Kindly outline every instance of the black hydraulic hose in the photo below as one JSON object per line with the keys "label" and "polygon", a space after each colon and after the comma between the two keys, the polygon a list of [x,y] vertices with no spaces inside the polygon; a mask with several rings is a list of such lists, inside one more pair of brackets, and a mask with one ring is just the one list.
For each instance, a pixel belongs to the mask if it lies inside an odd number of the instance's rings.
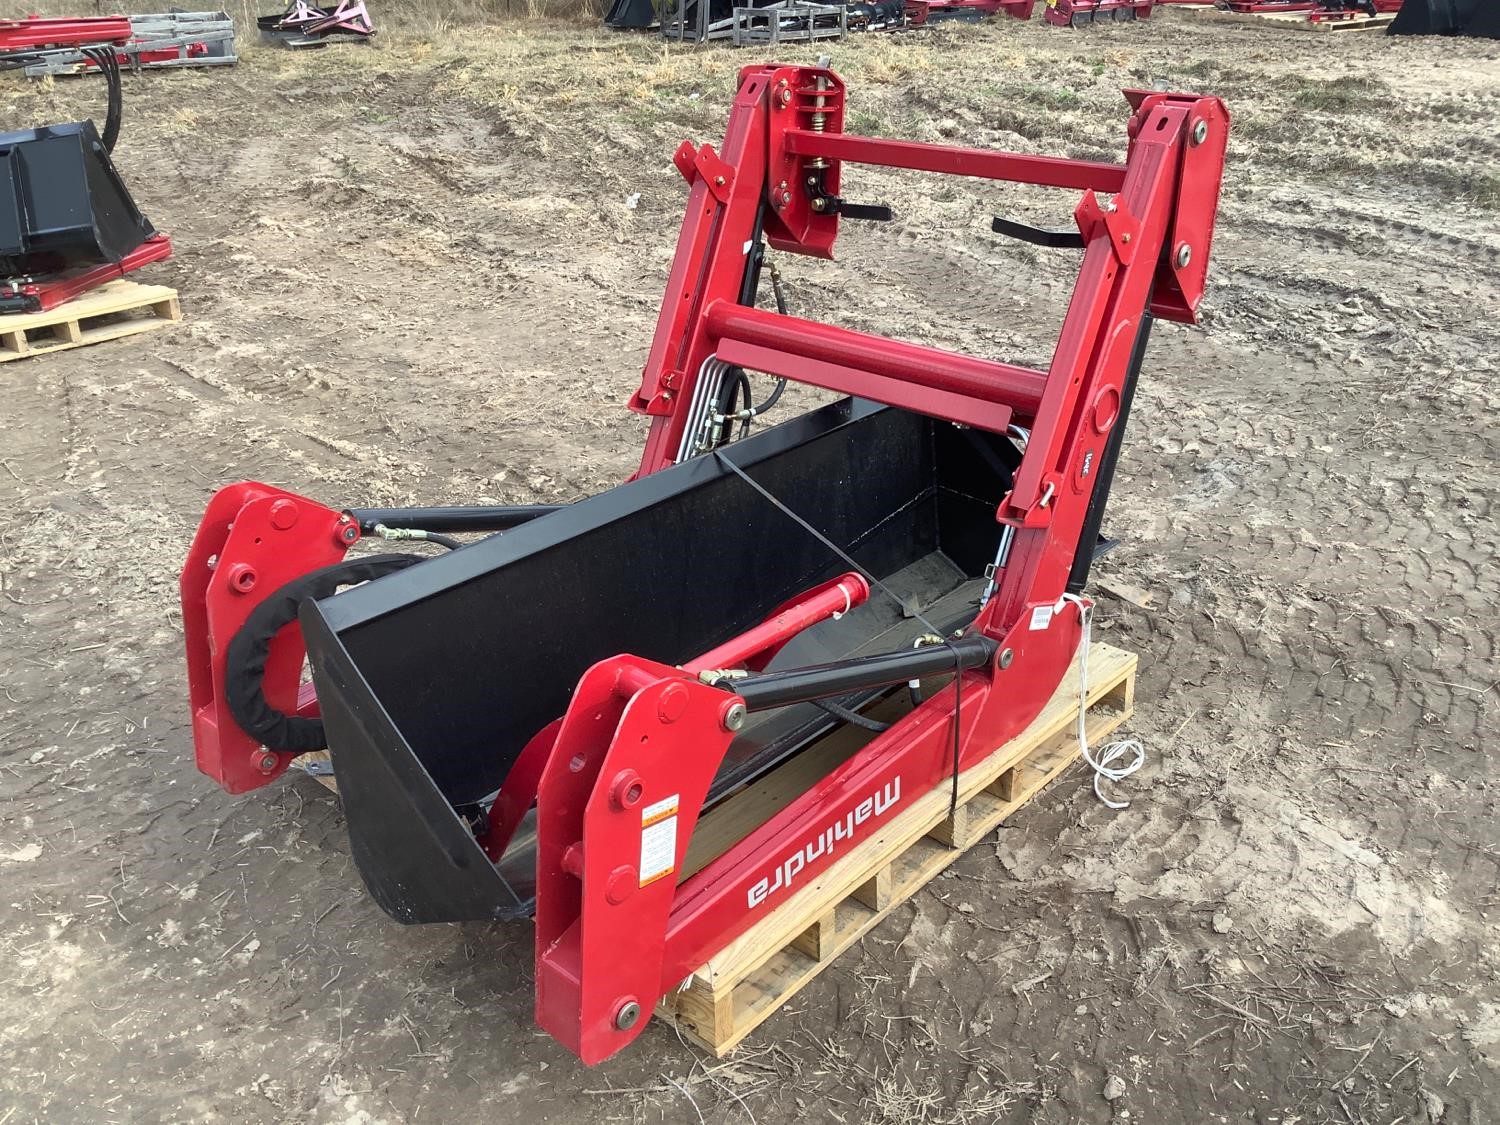
{"label": "black hydraulic hose", "polygon": [[[786,378],[778,378],[772,391],[766,400],[757,406],[751,407],[743,425],[741,436],[748,433],[750,420],[772,409],[779,401],[786,388],[787,382]],[[788,307],[782,287],[780,275],[774,263],[767,261],[775,303],[779,315],[787,315]],[[751,400],[749,396],[747,383],[746,405],[750,405]]]}
{"label": "black hydraulic hose", "polygon": [[111,46],[84,48],[81,53],[96,65],[106,80],[107,92],[107,108],[105,125],[100,139],[107,153],[113,153],[121,127],[123,98],[120,70],[117,55]]}
{"label": "black hydraulic hose", "polygon": [[731,682],[727,686],[742,698],[751,713],[803,702],[842,697],[863,689],[895,685],[923,677],[984,667],[995,657],[1000,645],[981,634],[972,634],[937,645],[854,658],[821,665],[754,675]]}
{"label": "black hydraulic hose", "polygon": [[423,529],[430,535],[434,532],[492,532],[508,530],[522,523],[559,511],[567,505],[557,504],[535,504],[529,505],[456,506],[396,508],[350,508],[344,510],[358,525],[362,534],[374,534],[376,525],[397,529]]}
{"label": "black hydraulic hose", "polygon": [[424,532],[424,541],[433,542],[449,550],[454,550],[462,546],[462,543],[453,537],[438,533],[428,532]]}
{"label": "black hydraulic hose", "polygon": [[875,733],[881,733],[891,728],[891,723],[873,719],[850,709],[831,699],[813,700],[815,706],[826,713],[844,722]]}

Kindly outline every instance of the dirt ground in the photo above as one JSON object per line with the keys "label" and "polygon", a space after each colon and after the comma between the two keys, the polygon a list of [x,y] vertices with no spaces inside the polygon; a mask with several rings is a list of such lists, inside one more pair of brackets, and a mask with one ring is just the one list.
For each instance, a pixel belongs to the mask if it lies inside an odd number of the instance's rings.
{"label": "dirt ground", "polygon": [[[1160,326],[1152,345],[1108,527],[1124,544],[1099,567],[1102,636],[1143,656],[1134,732],[1151,756],[1118,815],[1099,805],[1076,769],[905,907],[721,1064],[702,1057],[659,1023],[625,1054],[590,1072],[532,1026],[529,925],[399,927],[369,902],[351,865],[337,801],[302,775],[241,799],[222,794],[191,764],[176,574],[206,498],[223,482],[258,477],[333,503],[569,500],[609,486],[633,470],[644,428],[621,404],[639,378],[686,191],[668,159],[680,139],[718,140],[744,50],[663,50],[658,41],[565,24],[462,26],[429,13],[362,49],[293,54],[249,47],[234,71],[129,76],[119,167],[177,255],[144,278],[177,286],[188,318],[180,328],[0,367],[0,633],[0,1125],[47,1121],[959,1122],[1485,1123],[1500,1120],[1500,957],[1497,952],[1495,516],[1500,273],[1500,44],[1214,27],[1182,14],[1074,33],[1014,21],[837,44],[855,130],[1096,158],[1123,152],[1126,85],[1190,87],[1225,96],[1236,121],[1204,326]],[[793,310],[862,328],[1044,365],[1070,284],[1070,261],[989,234],[994,212],[1065,223],[1072,200],[1032,191],[859,170],[845,179],[850,197],[892,204],[897,221],[847,230],[837,265],[782,259]],[[103,91],[89,80],[31,85],[11,74],[0,87],[0,128],[97,115]]]}

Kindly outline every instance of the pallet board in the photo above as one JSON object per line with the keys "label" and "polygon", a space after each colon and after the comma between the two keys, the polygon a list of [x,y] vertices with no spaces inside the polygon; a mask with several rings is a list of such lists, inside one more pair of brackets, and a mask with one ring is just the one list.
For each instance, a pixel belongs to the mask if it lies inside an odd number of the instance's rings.
{"label": "pallet board", "polygon": [[126,280],[116,280],[49,311],[18,314],[0,314],[0,363],[98,343],[164,327],[182,319],[177,290],[162,286],[148,285]]}
{"label": "pallet board", "polygon": [[[1079,757],[1076,664],[1036,720],[1021,735],[960,776],[958,808],[951,816],[948,785],[928,793],[716,955],[659,1005],[657,1014],[675,1020],[686,1036],[721,1058],[902,903],[1025,804]],[[1090,647],[1086,724],[1091,746],[1129,718],[1133,705],[1137,656],[1098,642]],[[735,838],[741,824],[757,823],[805,789],[809,775],[825,764],[793,761],[709,816],[696,834],[686,870],[695,870],[708,860],[694,855],[703,833]],[[736,824],[715,834],[715,820],[731,816]],[[711,838],[704,848],[713,855],[728,844]]]}
{"label": "pallet board", "polygon": [[1330,21],[1310,21],[1306,12],[1290,13],[1237,13],[1210,7],[1205,8],[1189,7],[1184,10],[1199,18],[1284,30],[1296,30],[1322,33],[1368,31],[1389,27],[1395,18],[1394,14],[1380,14],[1373,16],[1358,14],[1348,20]]}

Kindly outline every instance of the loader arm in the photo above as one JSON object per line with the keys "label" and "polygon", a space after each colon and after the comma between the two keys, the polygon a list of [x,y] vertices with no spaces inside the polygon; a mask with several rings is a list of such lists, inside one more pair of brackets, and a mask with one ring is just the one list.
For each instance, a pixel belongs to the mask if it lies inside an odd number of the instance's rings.
{"label": "loader arm", "polygon": [[[1059,684],[1081,641],[1080,611],[1063,600],[1082,542],[1111,432],[1123,418],[1151,315],[1192,323],[1201,300],[1227,136],[1228,116],[1218,99],[1133,92],[1128,160],[1121,166],[844,136],[842,82],[816,68],[754,67],[743,70],[723,152],[679,150],[677,165],[692,184],[689,208],[643,383],[630,405],[654,419],[640,471],[656,472],[690,451],[696,385],[720,364],[738,365],[1003,435],[1014,419],[1031,431],[1024,455],[995,516],[1001,526],[998,587],[966,633],[989,644],[971,664],[953,656],[957,684],[875,737],[815,786],[681,884],[666,908],[664,892],[617,900],[593,868],[581,876],[538,866],[537,1018],[588,1062],[599,1062],[640,1032],[637,1016],[777,904],[917,798],[994,751],[1029,725]],[[817,205],[838,191],[843,166],[857,162],[1082,190],[1074,215],[1085,251],[1051,363],[1045,372],[881,338],[740,305],[743,250],[765,205],[764,231],[772,247],[830,257],[840,218]],[[722,723],[705,720],[652,730],[650,756],[635,743],[637,726],[623,720],[597,757],[608,765],[591,789],[585,814],[563,825],[540,795],[542,855],[622,853],[617,831],[628,812],[608,804],[609,775],[631,770],[650,795],[682,804],[677,863],[684,859],[701,785],[663,796],[684,773],[657,766],[660,742],[676,747],[667,763],[722,742]],[[594,668],[588,675],[621,682],[635,665],[625,656]],[[652,951],[652,957],[623,960],[604,954],[628,941]],[[739,704],[757,705],[753,681],[728,685]],[[564,926],[551,904],[566,902]]]}

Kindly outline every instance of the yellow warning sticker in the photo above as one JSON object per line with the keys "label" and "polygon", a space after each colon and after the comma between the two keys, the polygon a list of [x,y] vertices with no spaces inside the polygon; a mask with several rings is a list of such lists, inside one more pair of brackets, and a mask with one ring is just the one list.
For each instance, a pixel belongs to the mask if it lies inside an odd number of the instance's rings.
{"label": "yellow warning sticker", "polygon": [[677,816],[679,809],[680,794],[675,794],[642,808],[641,854],[639,868],[639,885],[643,887],[675,871],[677,840]]}

